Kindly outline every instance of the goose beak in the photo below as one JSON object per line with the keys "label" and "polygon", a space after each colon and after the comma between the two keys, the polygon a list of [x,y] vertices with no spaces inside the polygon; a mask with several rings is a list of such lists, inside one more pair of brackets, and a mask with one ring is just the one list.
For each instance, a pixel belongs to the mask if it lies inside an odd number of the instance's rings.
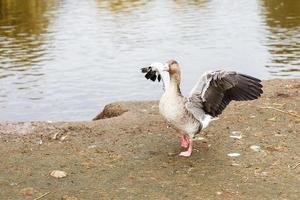
{"label": "goose beak", "polygon": [[164,71],[169,72],[169,65],[167,64],[165,64],[163,70]]}

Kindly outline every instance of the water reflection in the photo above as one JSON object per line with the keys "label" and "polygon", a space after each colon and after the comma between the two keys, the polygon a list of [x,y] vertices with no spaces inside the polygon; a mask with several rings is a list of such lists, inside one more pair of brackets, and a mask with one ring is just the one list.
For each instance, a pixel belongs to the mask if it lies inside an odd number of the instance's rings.
{"label": "water reflection", "polygon": [[[42,62],[47,50],[48,35],[44,35],[49,24],[49,16],[47,12],[55,5],[55,1],[50,0],[46,1],[26,0],[27,1],[11,0],[0,0],[0,77],[4,78],[10,76],[17,76],[15,80],[29,76],[36,76],[41,75],[39,63]],[[25,71],[31,71],[26,73]]]}
{"label": "water reflection", "polygon": [[28,119],[34,116],[29,112],[36,107],[41,110],[39,105],[35,103],[45,97],[41,82],[44,75],[44,61],[51,59],[47,52],[49,48],[51,40],[51,34],[47,31],[52,17],[50,12],[58,3],[54,0],[41,1],[33,0],[0,0],[0,104],[1,110],[0,119],[5,120],[20,120],[22,116],[28,116]]}
{"label": "water reflection", "polygon": [[266,18],[266,22],[268,26],[270,33],[267,38],[268,38],[267,43],[268,49],[271,54],[271,61],[267,65],[273,75],[278,76],[282,76],[297,75],[299,78],[300,66],[300,1],[288,0],[263,0],[264,12]]}
{"label": "water reflection", "polygon": [[112,0],[108,1],[98,0],[97,1],[99,8],[104,8],[109,10],[114,13],[125,12],[130,12],[131,10],[138,9],[138,7],[146,4],[150,1],[148,0]]}
{"label": "water reflection", "polygon": [[174,0],[174,2],[178,5],[183,5],[181,6],[189,5],[201,7],[205,4],[204,3],[208,2],[208,0]]}
{"label": "water reflection", "polygon": [[267,16],[267,21],[268,25],[272,27],[291,28],[299,27],[300,25],[300,13],[299,15],[300,9],[300,1],[290,0],[262,0],[263,4],[264,7],[266,11],[265,13]]}
{"label": "water reflection", "polygon": [[90,120],[102,106],[112,101],[123,100],[158,99],[161,94],[160,85],[147,82],[139,72],[138,68],[154,61],[164,61],[174,57],[183,65],[183,81],[182,90],[186,95],[203,71],[220,68],[240,71],[264,79],[279,76],[296,77],[300,75],[299,68],[299,33],[300,19],[299,2],[290,0],[187,0],[110,0],[84,0],[0,0],[0,120]]}

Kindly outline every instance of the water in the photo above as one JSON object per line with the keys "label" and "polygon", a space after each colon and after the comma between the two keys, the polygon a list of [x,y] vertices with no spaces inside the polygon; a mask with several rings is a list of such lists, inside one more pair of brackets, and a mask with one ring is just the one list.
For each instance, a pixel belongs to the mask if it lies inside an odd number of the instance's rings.
{"label": "water", "polygon": [[264,79],[286,77],[295,78],[300,77],[300,1],[290,0],[193,0],[157,0],[149,1],[135,0],[127,1],[119,0],[111,1],[89,0],[84,1],[76,0],[0,0],[0,121],[52,120],[56,121],[91,120],[108,102],[123,100],[133,100],[158,99],[162,92],[159,84],[146,81],[138,69],[155,61],[164,62],[171,58],[178,60],[182,67],[183,78],[182,89],[185,94],[191,89],[199,77],[205,70],[216,69],[232,69]]}

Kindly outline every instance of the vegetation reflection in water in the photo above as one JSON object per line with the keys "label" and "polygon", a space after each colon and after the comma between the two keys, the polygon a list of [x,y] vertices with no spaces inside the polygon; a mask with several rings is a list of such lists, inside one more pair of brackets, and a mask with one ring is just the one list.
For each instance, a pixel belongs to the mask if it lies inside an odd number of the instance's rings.
{"label": "vegetation reflection in water", "polygon": [[261,78],[284,77],[300,77],[300,2],[292,0],[259,0],[251,1],[241,0],[233,2],[214,0],[170,0],[166,1],[152,0],[137,0],[125,1],[121,0],[105,1],[96,0],[86,1],[32,0],[21,1],[16,0],[0,0],[0,120],[90,120],[100,107],[109,102],[117,100],[159,98],[160,92],[157,85],[148,85],[138,73],[138,67],[154,61],[163,61],[169,58],[176,58],[183,64],[185,88],[182,89],[186,92],[193,86],[198,76],[205,70],[223,67],[245,72]]}
{"label": "vegetation reflection in water", "polygon": [[[47,55],[48,46],[51,41],[47,28],[50,22],[50,16],[47,15],[47,12],[55,7],[55,1],[44,1],[28,0],[24,1],[12,0],[0,0],[0,86],[0,106],[4,111],[4,115],[7,114],[4,109],[10,104],[22,112],[23,110],[22,106],[17,106],[17,102],[38,100],[43,98],[43,91],[38,88],[40,79],[44,74],[42,69],[43,61],[50,58]],[[0,116],[3,117],[5,120],[5,116]],[[27,92],[24,90],[30,90]]]}
{"label": "vegetation reflection in water", "polygon": [[[40,62],[46,53],[46,45],[49,40],[45,34],[47,33],[47,28],[49,24],[49,16],[47,16],[47,11],[54,7],[54,1],[44,1],[28,0],[24,1],[12,0],[1,0],[0,3],[0,39],[0,57],[1,69],[8,69],[8,71],[20,71],[18,72],[26,71],[32,67],[36,63]],[[12,75],[18,75],[17,73]]]}
{"label": "vegetation reflection in water", "polygon": [[263,0],[262,5],[263,3],[264,15],[266,18],[267,27],[270,32],[267,36],[268,40],[267,42],[268,50],[271,55],[271,61],[265,66],[269,68],[271,73],[276,76],[289,76],[297,73],[299,77],[300,67],[300,1],[288,0]]}

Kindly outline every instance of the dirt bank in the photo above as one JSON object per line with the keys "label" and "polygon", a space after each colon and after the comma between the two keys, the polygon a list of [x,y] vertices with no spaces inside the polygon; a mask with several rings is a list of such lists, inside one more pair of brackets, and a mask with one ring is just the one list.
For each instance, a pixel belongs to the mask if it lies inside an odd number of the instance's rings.
{"label": "dirt bank", "polygon": [[[167,126],[158,113],[157,102],[121,102],[107,106],[104,112],[97,117],[102,119],[90,122],[58,123],[36,122],[14,123],[0,123],[0,199],[44,199],[179,199],[300,199],[300,120],[297,116],[300,112],[300,79],[296,80],[272,80],[263,82],[265,94],[257,101],[232,103],[220,117],[220,120],[213,122],[204,133],[206,140],[195,141],[195,150],[191,158],[184,158],[177,155],[181,150],[179,146],[179,134]],[[68,174],[65,178],[57,179],[48,174],[53,170],[62,170]],[[229,153],[240,153],[239,157],[229,157]]]}

